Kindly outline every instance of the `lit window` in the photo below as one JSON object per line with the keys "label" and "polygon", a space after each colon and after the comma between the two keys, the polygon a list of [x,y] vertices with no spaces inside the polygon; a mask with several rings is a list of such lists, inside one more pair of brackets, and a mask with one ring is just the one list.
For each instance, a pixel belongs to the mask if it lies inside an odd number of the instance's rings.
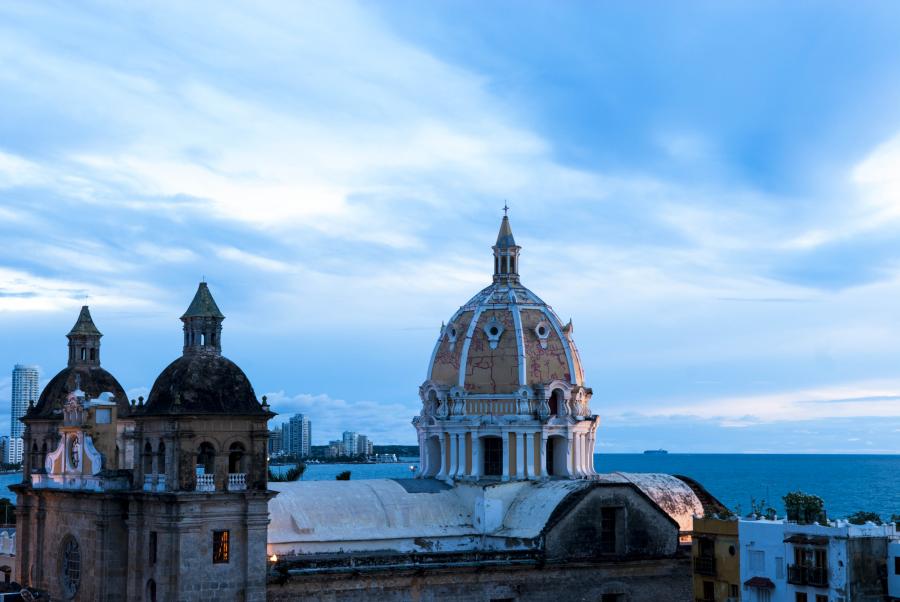
{"label": "lit window", "polygon": [[228,530],[221,531],[213,531],[213,564],[224,563],[228,563],[230,550],[229,532]]}

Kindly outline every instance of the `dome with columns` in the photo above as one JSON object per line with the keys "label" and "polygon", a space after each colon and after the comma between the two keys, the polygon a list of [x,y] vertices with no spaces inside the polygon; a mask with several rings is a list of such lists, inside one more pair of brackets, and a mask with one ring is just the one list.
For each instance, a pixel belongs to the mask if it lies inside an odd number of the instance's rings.
{"label": "dome with columns", "polygon": [[[420,393],[422,411],[416,422],[423,454],[422,476],[477,479],[493,476],[509,478],[583,477],[594,474],[592,456],[597,419],[590,411],[591,389],[585,386],[581,360],[573,338],[572,323],[563,324],[551,307],[520,283],[519,266],[520,247],[515,242],[508,216],[503,217],[494,250],[493,282],[456,311],[441,328]],[[492,458],[490,465],[484,464],[486,457]]]}

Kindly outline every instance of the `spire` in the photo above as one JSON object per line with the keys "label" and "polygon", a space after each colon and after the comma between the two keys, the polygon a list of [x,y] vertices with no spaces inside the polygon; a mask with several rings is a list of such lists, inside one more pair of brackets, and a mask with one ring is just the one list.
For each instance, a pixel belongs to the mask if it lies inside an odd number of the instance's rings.
{"label": "spire", "polygon": [[207,353],[217,355],[221,355],[221,339],[222,321],[226,318],[219,309],[209,290],[206,282],[202,281],[199,285],[194,297],[188,308],[180,318],[183,322],[184,340],[183,353]]}
{"label": "spire", "polygon": [[508,206],[504,205],[504,215],[502,219],[496,243],[493,247],[494,255],[494,282],[506,281],[511,282],[518,282],[519,278],[518,267],[518,257],[521,247],[517,246],[511,229],[508,214]]}
{"label": "spire", "polygon": [[69,351],[68,366],[73,366],[77,365],[100,366],[99,352],[101,333],[97,328],[92,319],[88,306],[86,305],[81,308],[77,321],[67,335]]}
{"label": "spire", "polygon": [[189,307],[181,317],[181,319],[199,317],[224,319],[225,317],[220,311],[215,302],[208,288],[207,282],[203,281],[199,285],[196,293]]}

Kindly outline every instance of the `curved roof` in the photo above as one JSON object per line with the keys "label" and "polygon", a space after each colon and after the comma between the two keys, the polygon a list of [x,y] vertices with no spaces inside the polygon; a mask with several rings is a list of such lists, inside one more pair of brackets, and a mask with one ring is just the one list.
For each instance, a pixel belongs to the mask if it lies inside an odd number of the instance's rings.
{"label": "curved roof", "polygon": [[266,413],[258,401],[249,379],[237,365],[223,356],[215,354],[193,353],[178,358],[163,370],[154,383],[146,403],[141,409],[140,415],[168,415],[175,414],[186,415],[209,414],[253,415]]}
{"label": "curved roof", "polygon": [[556,380],[583,386],[584,378],[580,356],[573,340],[571,323],[564,325],[551,307],[531,291],[517,282],[498,281],[483,289],[455,312],[441,332],[428,367],[427,380],[448,387],[459,386],[473,394],[513,394],[523,386],[544,385]]}
{"label": "curved roof", "polygon": [[66,367],[54,376],[42,391],[36,405],[27,413],[26,418],[57,419],[62,419],[62,407],[69,393],[75,390],[78,383],[88,398],[97,399],[101,393],[108,392],[112,394],[117,404],[117,412],[120,417],[128,415],[130,408],[126,394],[122,386],[109,372],[97,365],[78,365]]}
{"label": "curved roof", "polygon": [[632,473],[616,472],[602,475],[602,480],[609,482],[628,482],[634,484],[657,504],[664,511],[677,522],[681,531],[686,532],[693,530],[693,516],[704,514],[704,505],[694,489],[686,482],[672,475],[657,473]]}

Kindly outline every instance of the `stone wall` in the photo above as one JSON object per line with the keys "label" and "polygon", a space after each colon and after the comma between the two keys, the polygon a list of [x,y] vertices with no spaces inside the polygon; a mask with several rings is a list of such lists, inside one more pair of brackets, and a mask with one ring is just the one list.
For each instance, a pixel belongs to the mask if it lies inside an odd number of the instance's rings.
{"label": "stone wall", "polygon": [[690,559],[686,557],[664,559],[651,559],[620,562],[521,566],[475,566],[439,569],[401,570],[382,570],[370,572],[288,574],[286,578],[270,577],[267,598],[270,602],[286,602],[301,599],[307,601],[350,602],[376,600],[383,602],[457,602],[513,600],[518,602],[541,601],[599,601],[603,594],[622,594],[621,602],[688,602],[692,600]]}

